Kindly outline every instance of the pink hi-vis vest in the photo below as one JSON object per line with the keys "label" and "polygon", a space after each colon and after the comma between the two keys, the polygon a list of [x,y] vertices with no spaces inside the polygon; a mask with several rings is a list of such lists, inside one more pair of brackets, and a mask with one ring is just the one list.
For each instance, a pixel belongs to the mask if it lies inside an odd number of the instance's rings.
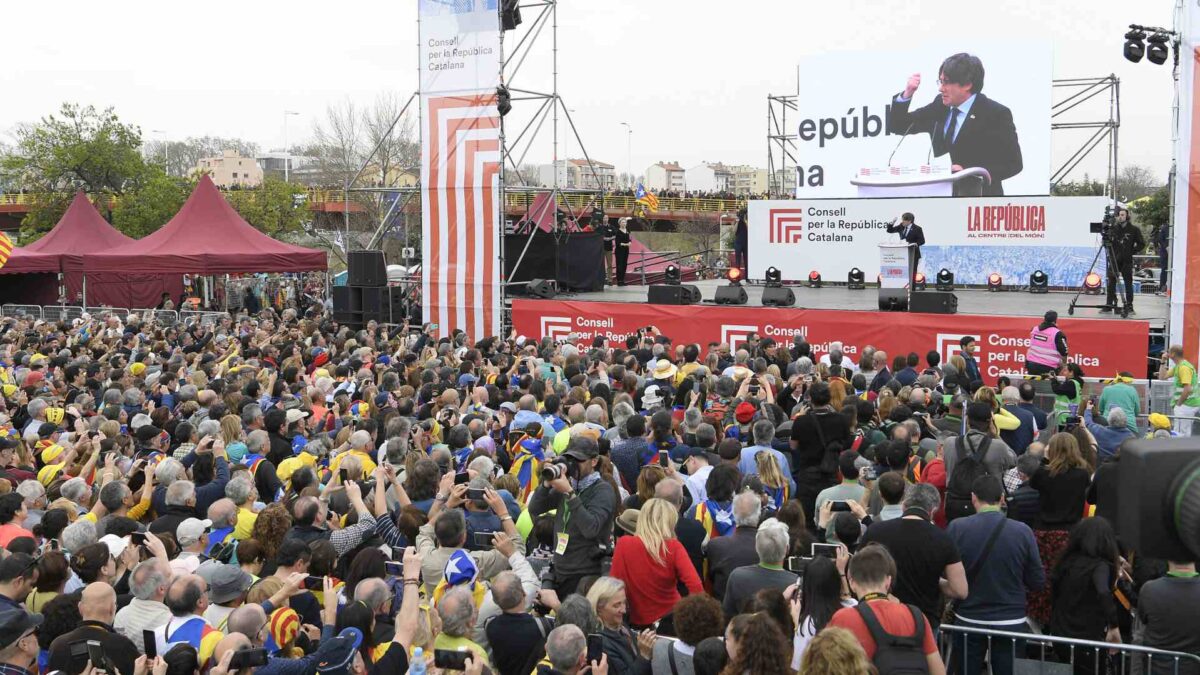
{"label": "pink hi-vis vest", "polygon": [[1061,356],[1056,348],[1056,337],[1060,331],[1056,326],[1050,326],[1045,329],[1035,327],[1030,333],[1030,343],[1026,356],[1026,362],[1056,368],[1060,366]]}

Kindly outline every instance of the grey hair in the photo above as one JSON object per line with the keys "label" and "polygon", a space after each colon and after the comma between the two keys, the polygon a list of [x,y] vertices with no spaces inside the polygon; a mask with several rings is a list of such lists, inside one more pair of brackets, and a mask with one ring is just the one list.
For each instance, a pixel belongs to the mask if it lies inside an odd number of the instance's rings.
{"label": "grey hair", "polygon": [[684,416],[684,422],[689,428],[694,429],[701,423],[703,418],[700,410],[694,407],[686,409]]}
{"label": "grey hair", "polygon": [[604,409],[598,405],[589,405],[585,411],[585,418],[587,422],[595,424],[601,423],[604,415]]}
{"label": "grey hair", "polygon": [[199,438],[210,436],[216,438],[221,437],[221,428],[220,421],[215,419],[210,418],[200,422],[197,427],[197,434]]}
{"label": "grey hair", "polygon": [[180,461],[173,458],[169,457],[162,460],[155,469],[154,474],[156,484],[161,485],[166,485],[182,478],[185,473],[185,469]]}
{"label": "grey hair", "polygon": [[225,496],[238,505],[243,504],[250,496],[254,487],[253,482],[247,474],[246,478],[239,475],[228,481],[225,487]]}
{"label": "grey hair", "polygon": [[62,530],[60,537],[62,546],[68,553],[75,554],[85,547],[97,543],[98,539],[96,525],[89,520],[79,519]]}
{"label": "grey hair", "polygon": [[257,452],[269,444],[269,434],[264,430],[260,429],[253,431],[247,435],[245,443],[249,454],[257,454]]}
{"label": "grey hair", "polygon": [[611,415],[613,419],[614,425],[618,430],[623,430],[626,420],[635,413],[633,407],[629,404],[623,401],[613,406]]}
{"label": "grey hair", "polygon": [[940,495],[936,487],[927,483],[916,483],[907,486],[902,504],[905,509],[918,508],[929,514],[934,514],[940,503]]}
{"label": "grey hair", "polygon": [[49,403],[45,399],[37,398],[28,403],[27,407],[27,411],[31,417],[35,418],[44,413],[45,410],[49,407]]}
{"label": "grey hair", "polygon": [[122,395],[123,403],[128,406],[138,406],[141,402],[142,398],[142,394],[141,390],[132,387],[125,390]]}
{"label": "grey hair", "polygon": [[83,501],[88,495],[90,490],[85,480],[79,476],[68,480],[63,483],[60,488],[60,492],[62,496],[72,501],[82,505]]}
{"label": "grey hair", "polygon": [[760,419],[752,426],[752,434],[755,445],[766,446],[770,446],[771,442],[774,438],[775,432],[774,424],[768,419]]}
{"label": "grey hair", "polygon": [[253,422],[255,419],[263,416],[263,412],[261,408],[258,404],[251,404],[246,406],[242,409],[241,418],[243,424],[247,425]]}
{"label": "grey hair", "polygon": [[578,665],[580,657],[586,652],[587,644],[585,636],[578,626],[568,625],[559,625],[549,633],[546,639],[545,650],[547,658],[554,669],[559,672],[570,672]]}
{"label": "grey hair", "polygon": [[781,564],[787,556],[790,542],[787,527],[779,521],[771,519],[760,525],[755,537],[755,548],[761,562],[771,564]]}
{"label": "grey hair", "polygon": [[744,365],[749,361],[750,355],[748,351],[744,349],[738,349],[735,353],[734,358],[735,364],[740,365]]}
{"label": "grey hair", "polygon": [[595,632],[597,621],[595,612],[590,603],[584,596],[574,592],[563,599],[556,613],[557,626],[573,625],[579,628],[585,633]]}
{"label": "grey hair", "polygon": [[471,593],[466,587],[456,587],[445,594],[438,604],[437,609],[442,622],[442,632],[453,637],[467,637],[471,635],[474,628],[475,607]]}
{"label": "grey hair", "polygon": [[165,503],[169,506],[186,506],[188,500],[192,499],[195,495],[195,487],[193,482],[188,480],[178,480],[173,482],[167,487],[165,495]]}
{"label": "grey hair", "polygon": [[668,478],[659,481],[655,486],[655,498],[662,499],[670,503],[679,509],[683,502],[683,484],[678,480]]}
{"label": "grey hair", "polygon": [[496,575],[491,582],[491,591],[494,602],[502,610],[510,610],[519,606],[525,601],[525,593],[520,578],[509,569]]}
{"label": "grey hair", "polygon": [[807,356],[803,356],[796,360],[796,373],[800,375],[807,375],[812,373],[814,365],[812,359]]}
{"label": "grey hair", "polygon": [[1113,407],[1108,412],[1106,418],[1110,427],[1115,427],[1119,428],[1127,426],[1128,420],[1126,412],[1123,408],[1117,407]]}
{"label": "grey hair", "polygon": [[44,487],[39,481],[33,480],[27,480],[20,483],[16,488],[16,492],[24,498],[24,502],[27,507],[31,506],[39,499],[45,496],[46,492]]}
{"label": "grey hair", "polygon": [[354,601],[363,601],[371,610],[377,610],[383,606],[390,598],[390,592],[385,581],[378,578],[368,578],[360,581],[355,588],[354,595]]}
{"label": "grey hair", "polygon": [[715,445],[717,433],[715,427],[708,423],[701,423],[696,428],[695,435],[697,439],[697,444],[703,447],[710,447]]}
{"label": "grey hair", "polygon": [[371,434],[365,430],[361,429],[352,433],[349,439],[349,444],[351,448],[361,450],[366,448],[371,440]]}
{"label": "grey hair", "polygon": [[495,463],[491,458],[484,456],[479,456],[470,462],[467,469],[476,471],[480,477],[484,477],[491,478],[495,469]]}
{"label": "grey hair", "polygon": [[190,401],[198,399],[198,390],[196,386],[192,384],[187,384],[180,386],[177,392],[177,398],[182,402]]}
{"label": "grey hair", "polygon": [[750,492],[743,492],[735,495],[732,505],[734,520],[736,526],[758,527],[761,510],[761,502],[758,496]]}
{"label": "grey hair", "polygon": [[145,601],[153,599],[159,587],[165,585],[171,576],[165,572],[158,559],[152,558],[139,563],[131,574],[129,586],[134,597]]}
{"label": "grey hair", "polygon": [[1018,388],[1014,386],[1007,386],[1002,390],[1001,395],[1002,400],[1008,402],[1020,402],[1020,394]]}

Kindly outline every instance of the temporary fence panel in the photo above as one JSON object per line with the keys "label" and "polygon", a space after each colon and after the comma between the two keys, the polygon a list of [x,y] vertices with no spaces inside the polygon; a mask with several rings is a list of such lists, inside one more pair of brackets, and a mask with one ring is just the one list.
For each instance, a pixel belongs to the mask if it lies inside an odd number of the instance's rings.
{"label": "temporary fence panel", "polygon": [[22,316],[27,315],[41,318],[43,315],[41,306],[35,305],[8,304],[0,306],[0,311],[3,311],[5,316]]}

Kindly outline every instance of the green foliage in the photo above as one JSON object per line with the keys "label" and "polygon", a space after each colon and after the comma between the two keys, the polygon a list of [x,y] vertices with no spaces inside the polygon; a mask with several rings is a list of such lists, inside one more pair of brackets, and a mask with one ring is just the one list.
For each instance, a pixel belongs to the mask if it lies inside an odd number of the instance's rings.
{"label": "green foliage", "polygon": [[1134,201],[1129,205],[1134,217],[1134,222],[1148,230],[1167,224],[1170,219],[1170,191],[1169,186],[1163,186],[1151,194]]}
{"label": "green foliage", "polygon": [[229,191],[226,195],[229,202],[247,222],[266,234],[275,237],[290,233],[301,231],[306,211],[298,200],[305,195],[304,187],[288,183],[273,177],[266,177],[258,188]]}
{"label": "green foliage", "polygon": [[1055,196],[1102,196],[1106,195],[1106,187],[1104,183],[1100,181],[1091,179],[1086,173],[1081,181],[1062,182],[1052,187],[1051,194]]}
{"label": "green foliage", "polygon": [[121,197],[116,203],[113,214],[113,225],[127,235],[136,238],[140,238],[152,233],[168,222],[180,209],[195,185],[195,181],[166,175],[160,167],[146,167],[146,177],[137,188]]}

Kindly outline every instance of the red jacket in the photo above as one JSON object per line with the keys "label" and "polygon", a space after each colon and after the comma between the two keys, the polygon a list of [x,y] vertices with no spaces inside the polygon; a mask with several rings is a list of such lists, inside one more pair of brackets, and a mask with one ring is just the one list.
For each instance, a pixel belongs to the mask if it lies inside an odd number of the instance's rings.
{"label": "red jacket", "polygon": [[676,584],[681,580],[691,594],[703,592],[703,586],[684,546],[676,539],[667,540],[663,564],[656,563],[651,557],[642,541],[636,536],[630,535],[619,538],[615,548],[610,575],[625,582],[630,624],[636,626],[649,625],[671,612],[680,597]]}

